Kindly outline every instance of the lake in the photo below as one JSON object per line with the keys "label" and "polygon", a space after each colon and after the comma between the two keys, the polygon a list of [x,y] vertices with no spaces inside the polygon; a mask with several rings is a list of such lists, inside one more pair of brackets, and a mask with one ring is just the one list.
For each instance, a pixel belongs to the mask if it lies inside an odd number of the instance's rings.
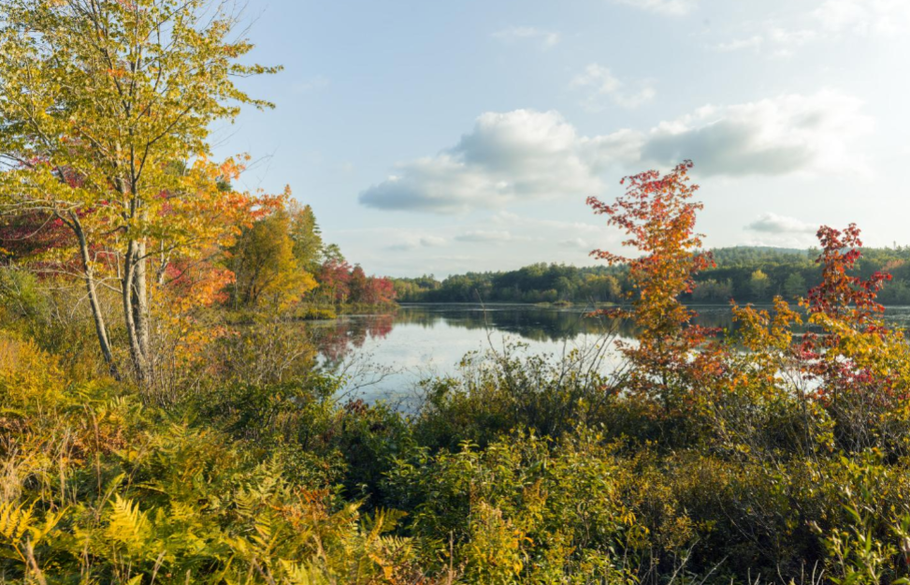
{"label": "lake", "polygon": [[[571,348],[586,348],[601,341],[611,332],[620,338],[634,339],[635,331],[627,322],[586,317],[590,309],[582,306],[564,307],[547,307],[511,304],[409,304],[400,306],[395,314],[375,315],[347,315],[332,321],[317,321],[307,324],[317,344],[322,365],[351,378],[345,394],[371,402],[382,399],[405,405],[417,395],[420,381],[433,376],[456,374],[458,364],[468,352],[502,349],[504,343],[520,342],[522,353],[560,355]],[[729,306],[691,306],[698,312],[697,323],[707,327],[732,328],[733,322]],[[910,307],[889,307],[885,314],[886,320],[895,327],[910,326]]]}

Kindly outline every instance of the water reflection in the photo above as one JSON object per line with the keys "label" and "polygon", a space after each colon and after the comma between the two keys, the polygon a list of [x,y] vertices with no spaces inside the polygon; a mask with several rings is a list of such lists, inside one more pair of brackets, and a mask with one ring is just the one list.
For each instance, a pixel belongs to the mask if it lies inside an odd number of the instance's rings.
{"label": "water reflection", "polygon": [[586,317],[590,311],[582,308],[545,308],[516,305],[408,305],[401,308],[395,318],[395,325],[408,324],[431,329],[441,324],[471,330],[493,330],[516,335],[531,341],[558,341],[574,338],[581,334],[593,335],[614,331],[629,338],[635,334],[631,324],[622,321]]}
{"label": "water reflection", "polygon": [[368,340],[380,340],[385,338],[392,332],[397,315],[386,314],[384,315],[371,315],[357,316],[353,318],[345,317],[336,320],[316,322],[311,329],[313,339],[323,359],[333,363],[341,361],[352,352],[362,348]]}
{"label": "water reflection", "polygon": [[[551,342],[573,339],[581,335],[597,335],[612,333],[624,338],[634,338],[638,334],[632,321],[589,316],[594,307],[541,307],[525,305],[491,305],[458,304],[417,305],[403,305],[394,319],[394,326],[409,324],[432,329],[440,324],[472,330],[493,330],[516,335],[530,341]],[[691,306],[697,313],[694,322],[700,326],[722,330],[732,330],[735,326],[729,306],[708,305],[702,306]],[[900,316],[908,317],[910,313]]]}
{"label": "water reflection", "polygon": [[[335,371],[360,371],[372,381],[362,394],[367,400],[411,391],[421,379],[431,376],[454,374],[457,364],[466,353],[501,346],[507,340],[523,342],[527,354],[559,354],[568,348],[596,343],[608,334],[632,340],[637,332],[630,321],[586,317],[591,308],[578,306],[561,308],[517,305],[428,304],[403,306],[393,315],[365,315],[345,316],[337,320],[311,323],[308,328],[318,347],[324,366]],[[731,330],[735,326],[728,306],[696,306],[697,324],[707,327]],[[910,320],[910,307],[893,307],[886,311],[885,318],[893,326],[904,327]],[[353,362],[358,362],[358,368],[350,368]]]}

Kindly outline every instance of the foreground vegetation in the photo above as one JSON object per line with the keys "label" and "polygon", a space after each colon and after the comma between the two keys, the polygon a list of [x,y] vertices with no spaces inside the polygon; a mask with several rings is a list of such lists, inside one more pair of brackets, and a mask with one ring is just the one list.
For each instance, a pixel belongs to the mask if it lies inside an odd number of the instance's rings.
{"label": "foreground vegetation", "polygon": [[[665,176],[653,171],[628,178],[628,190],[612,205],[590,199],[593,210],[625,233],[636,254],[594,253],[627,279],[628,307],[602,316],[633,321],[639,341],[576,350],[556,359],[524,356],[519,348],[465,357],[460,377],[426,380],[424,402],[412,413],[336,398],[344,380],[319,369],[303,323],[307,295],[362,301],[392,298],[389,284],[346,265],[333,247],[321,245],[311,211],[293,206],[288,195],[241,194],[231,185],[241,165],[210,162],[207,127],[236,115],[236,103],[268,107],[237,90],[231,77],[269,73],[271,68],[236,64],[252,45],[229,36],[236,20],[205,0],[13,0],[4,3],[0,32],[0,151],[6,164],[0,182],[4,250],[0,279],[0,581],[21,583],[230,584],[790,583],[851,585],[906,583],[910,572],[910,351],[902,333],[884,327],[877,296],[889,277],[880,272],[854,275],[862,254],[858,228],[819,229],[818,278],[795,310],[779,297],[770,311],[733,306],[739,326],[729,337],[691,324],[693,313],[680,301],[693,292],[696,276],[715,265],[693,230],[698,209],[686,162]],[[606,370],[607,353],[615,348],[623,365]]]}

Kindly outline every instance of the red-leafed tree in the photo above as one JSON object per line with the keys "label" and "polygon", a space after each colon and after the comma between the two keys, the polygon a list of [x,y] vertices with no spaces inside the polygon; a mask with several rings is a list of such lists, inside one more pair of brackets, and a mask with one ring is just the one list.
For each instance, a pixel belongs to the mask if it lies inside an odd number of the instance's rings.
{"label": "red-leafed tree", "polygon": [[891,276],[877,271],[866,280],[851,274],[862,256],[860,230],[853,223],[842,231],[825,226],[819,228],[818,235],[822,250],[817,260],[822,270],[822,283],[811,289],[802,303],[809,314],[809,323],[821,329],[822,333],[812,331],[806,334],[798,348],[801,369],[813,382],[819,400],[827,409],[835,423],[835,437],[841,445],[850,449],[864,449],[879,444],[879,436],[887,427],[886,418],[905,402],[910,394],[910,376],[906,364],[910,363],[910,352],[902,333],[888,328],[882,318],[884,307],[876,301],[878,293]]}
{"label": "red-leafed tree", "polygon": [[369,283],[369,302],[373,304],[388,304],[393,302],[396,297],[396,293],[394,285],[390,279],[383,277],[371,277]]}
{"label": "red-leafed tree", "polygon": [[359,265],[355,265],[350,273],[349,280],[349,289],[350,293],[349,300],[356,303],[367,303],[369,294],[369,280],[363,268]]}
{"label": "red-leafed tree", "polygon": [[72,247],[74,242],[72,232],[67,229],[63,222],[50,214],[39,212],[31,212],[12,216],[0,217],[0,257],[5,256],[10,261],[33,260],[38,261],[52,257],[54,253]]}
{"label": "red-leafed tree", "polygon": [[867,281],[848,273],[855,268],[857,262],[862,257],[860,231],[856,224],[851,224],[843,231],[822,225],[817,234],[822,250],[816,261],[822,267],[822,282],[809,291],[805,304],[810,313],[824,315],[828,318],[843,321],[855,327],[869,331],[879,329],[880,323],[879,315],[884,311],[884,307],[877,302],[877,295],[886,282],[892,279],[889,273],[875,272]]}
{"label": "red-leafed tree", "polygon": [[679,406],[681,401],[717,368],[711,351],[694,351],[705,342],[709,331],[691,323],[695,313],[680,302],[679,296],[693,290],[693,275],[714,264],[710,254],[700,252],[703,237],[695,232],[696,216],[703,204],[691,200],[699,186],[690,183],[689,171],[694,165],[688,160],[665,175],[653,170],[624,178],[621,182],[627,189],[611,205],[592,197],[587,200],[596,214],[608,216],[608,225],[619,227],[628,236],[622,245],[636,249],[638,254],[630,257],[596,249],[592,255],[610,264],[627,266],[633,289],[630,293],[632,309],[607,311],[613,317],[632,319],[639,331],[638,344],[619,344],[632,365],[628,388],[669,410]]}
{"label": "red-leafed tree", "polygon": [[350,290],[349,286],[351,273],[351,267],[346,261],[332,258],[322,264],[317,274],[317,281],[319,285],[318,291],[325,295],[333,303],[342,303],[346,301],[350,294]]}

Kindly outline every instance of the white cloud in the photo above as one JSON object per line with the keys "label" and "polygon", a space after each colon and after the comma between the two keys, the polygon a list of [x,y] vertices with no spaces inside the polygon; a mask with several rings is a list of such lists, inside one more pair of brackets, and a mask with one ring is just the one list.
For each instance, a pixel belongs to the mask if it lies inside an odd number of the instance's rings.
{"label": "white cloud", "polygon": [[850,32],[864,35],[869,34],[880,34],[891,35],[903,33],[910,29],[910,3],[906,0],[826,0],[818,9],[814,11],[814,15],[826,30],[836,33]]}
{"label": "white cloud", "polygon": [[735,176],[759,175],[770,176],[799,172],[836,174],[866,172],[866,164],[859,152],[858,140],[872,128],[872,120],[862,112],[862,101],[831,90],[811,95],[789,95],[731,106],[706,106],[675,120],[662,122],[647,132],[626,129],[595,137],[582,136],[559,113],[521,110],[505,113],[485,113],[478,118],[473,129],[454,146],[436,155],[398,164],[394,175],[360,193],[360,202],[368,207],[444,213],[456,213],[479,208],[498,209],[517,202],[548,199],[567,200],[601,195],[604,190],[603,174],[609,169],[635,170],[642,165],[672,166],[685,158],[695,160],[697,174]]}
{"label": "white cloud", "polygon": [[771,41],[773,49],[772,56],[777,57],[790,57],[795,53],[796,49],[800,48],[820,38],[821,38],[817,31],[806,29],[794,29],[772,28],[769,33],[768,37]]}
{"label": "white cloud", "polygon": [[613,0],[614,3],[626,5],[654,13],[669,16],[683,16],[693,11],[697,6],[697,0]]}
{"label": "white cloud", "polygon": [[872,129],[872,120],[862,113],[862,101],[833,91],[823,91],[810,96],[790,95],[726,107],[705,106],[694,113],[671,122],[663,122],[650,133],[642,150],[642,159],[669,165],[683,158],[694,159],[699,174],[736,176],[749,175],[779,175],[799,171],[834,172],[863,172],[866,168],[864,159],[849,148],[855,140]]}
{"label": "white cloud", "polygon": [[805,0],[814,7],[790,11],[784,16],[779,14],[759,21],[745,22],[743,36],[715,44],[711,48],[721,52],[729,52],[749,49],[776,57],[789,57],[802,47],[814,42],[842,43],[847,35],[875,38],[887,38],[910,33],[910,0]]}
{"label": "white cloud", "polygon": [[593,166],[604,165],[608,161],[627,167],[637,164],[641,161],[641,154],[647,140],[647,135],[639,131],[628,129],[622,129],[610,134],[581,139],[584,155],[591,160]]}
{"label": "white cloud", "polygon": [[807,28],[788,28],[775,24],[765,23],[762,27],[762,32],[748,37],[736,39],[716,44],[712,48],[716,51],[723,53],[730,53],[749,50],[759,53],[765,53],[775,57],[790,57],[797,49],[821,38],[819,31]]}
{"label": "white cloud", "polygon": [[802,234],[811,235],[816,233],[818,229],[817,225],[807,223],[792,217],[782,216],[772,213],[765,213],[744,228],[753,231],[772,234]]}
{"label": "white cloud", "polygon": [[822,37],[818,31],[805,28],[787,28],[776,25],[766,25],[764,30],[761,34],[757,34],[744,38],[735,39],[714,45],[713,49],[719,52],[734,52],[746,50],[750,50],[760,53],[767,53],[775,57],[789,57],[799,48]]}
{"label": "white cloud", "polygon": [[634,108],[653,100],[657,92],[649,82],[641,82],[637,90],[629,90],[625,84],[613,75],[610,69],[593,62],[585,68],[584,72],[574,77],[570,84],[570,88],[584,91],[586,96],[582,103],[585,108],[592,111],[601,111],[609,101],[623,107]]}
{"label": "white cloud", "polygon": [[506,242],[514,239],[512,234],[507,231],[472,230],[456,236],[455,239],[460,242],[481,243]]}
{"label": "white cloud", "polygon": [[512,43],[522,40],[530,40],[539,42],[544,49],[548,49],[557,45],[561,39],[560,33],[552,31],[542,30],[534,27],[522,26],[512,26],[496,32],[491,35],[493,38],[505,43]]}
{"label": "white cloud", "polygon": [[487,113],[480,116],[471,132],[463,136],[457,145],[435,156],[399,164],[395,175],[361,193],[360,202],[368,206],[386,209],[404,209],[445,213],[457,212],[479,207],[498,208],[510,202],[533,199],[553,199],[571,196],[584,197],[600,193],[604,187],[600,177],[603,161],[591,157],[583,139],[578,136],[574,127],[555,112],[538,112],[530,110],[518,110],[507,113]]}

